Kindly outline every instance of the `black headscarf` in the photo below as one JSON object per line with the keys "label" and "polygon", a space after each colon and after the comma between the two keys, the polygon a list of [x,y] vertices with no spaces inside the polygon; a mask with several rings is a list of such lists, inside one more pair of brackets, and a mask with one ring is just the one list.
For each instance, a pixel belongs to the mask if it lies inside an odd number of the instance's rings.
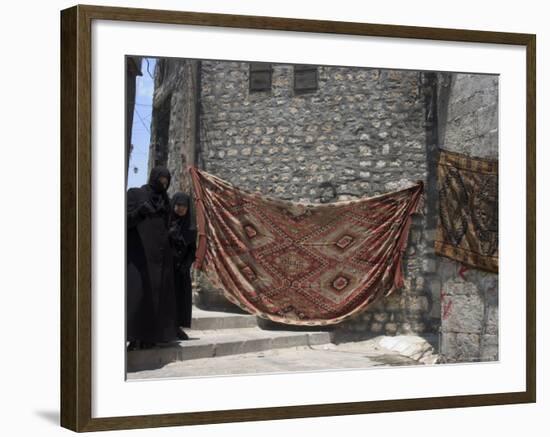
{"label": "black headscarf", "polygon": [[[169,171],[166,167],[162,166],[157,166],[152,168],[149,178],[148,183],[153,189],[155,192],[159,193],[166,192],[166,191],[170,184],[171,179],[171,175]],[[166,188],[163,185],[159,180],[161,176],[167,177],[168,181]]]}
{"label": "black headscarf", "polygon": [[[164,211],[165,216],[168,220],[169,214],[170,201],[167,193],[167,189],[170,185],[171,175],[168,169],[162,166],[156,166],[151,169],[149,177],[148,183],[142,187],[147,189],[150,192],[149,199],[157,211]],[[166,187],[158,180],[163,176],[168,179],[168,183]]]}
{"label": "black headscarf", "polygon": [[[183,192],[177,192],[172,197],[170,204],[170,227],[172,231],[177,233],[177,239],[182,239],[185,245],[186,245],[192,242],[194,243],[196,238],[196,227],[192,216],[191,199],[189,195]],[[183,216],[177,215],[174,210],[175,205],[180,205],[187,206],[187,213]]]}

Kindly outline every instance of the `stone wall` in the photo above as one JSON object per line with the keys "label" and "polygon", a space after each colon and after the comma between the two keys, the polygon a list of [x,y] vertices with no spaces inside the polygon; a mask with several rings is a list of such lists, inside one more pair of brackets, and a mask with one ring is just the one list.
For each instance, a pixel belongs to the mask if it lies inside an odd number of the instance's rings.
{"label": "stone wall", "polygon": [[[450,362],[493,361],[498,359],[498,275],[474,269],[461,270],[461,264],[443,257],[437,257],[437,274],[432,283],[434,290],[440,289],[441,325],[441,352],[443,361]],[[441,74],[439,78],[439,105],[440,145],[443,149],[466,154],[471,156],[498,159],[498,76],[466,74],[445,75]]]}
{"label": "stone wall", "polygon": [[[421,75],[417,72],[318,66],[318,91],[296,95],[293,90],[293,65],[274,65],[271,91],[249,93],[248,78],[248,64],[243,62],[202,62],[201,71],[202,129],[201,144],[205,169],[238,186],[289,200],[321,203],[374,195],[404,187],[418,180],[426,180],[427,174],[425,109],[426,103]],[[354,319],[339,325],[340,329],[378,333],[423,332],[432,328],[429,320],[430,298],[426,294],[426,273],[434,267],[424,257],[427,244],[424,217],[416,217],[405,262],[406,278],[405,289],[378,303]]]}
{"label": "stone wall", "polygon": [[[249,92],[247,62],[202,61],[200,67],[200,138],[196,147],[197,165],[240,187],[289,200],[322,203],[374,195],[403,187],[418,180],[426,182],[426,200],[423,215],[414,217],[404,262],[405,288],[381,300],[353,319],[338,325],[336,329],[372,334],[422,333],[426,335],[442,331],[442,344],[450,361],[457,357],[455,344],[478,339],[478,350],[489,351],[496,338],[492,324],[495,314],[491,291],[483,293],[475,290],[491,290],[497,285],[494,276],[472,271],[465,273],[466,280],[456,276],[457,266],[434,255],[433,244],[437,214],[437,190],[434,176],[438,145],[471,154],[483,149],[497,137],[486,122],[487,115],[476,102],[491,102],[485,90],[487,77],[477,76],[470,85],[460,75],[445,87],[446,75],[398,70],[324,66],[318,66],[318,91],[296,95],[293,90],[293,66],[274,64],[271,91]],[[166,163],[174,175],[172,190],[189,188],[181,173],[187,157],[192,155],[184,141],[185,100],[189,89],[183,60],[158,60],[156,73],[155,108],[169,108],[170,123],[166,141],[155,129],[157,115],[153,114],[151,158],[155,153],[153,144],[164,141],[167,149]],[[463,300],[474,307],[467,317],[481,322],[482,328],[464,327],[464,321],[453,322],[453,316],[470,310],[462,305]],[[454,307],[457,311],[448,316],[441,328],[442,296],[457,296]],[[197,278],[198,289],[210,297],[216,293],[200,274]],[[473,292],[484,303],[476,306]],[[474,125],[477,139],[469,133]],[[214,305],[215,299],[207,298],[208,305]]]}
{"label": "stone wall", "polygon": [[151,139],[148,164],[149,171],[154,165],[161,164],[167,166],[172,176],[170,194],[181,189],[182,185],[182,170],[184,163],[182,159],[183,142],[185,125],[183,121],[185,103],[188,98],[185,87],[185,77],[184,72],[186,61],[178,59],[159,60],[155,68],[155,90],[153,98],[153,113],[151,123]]}

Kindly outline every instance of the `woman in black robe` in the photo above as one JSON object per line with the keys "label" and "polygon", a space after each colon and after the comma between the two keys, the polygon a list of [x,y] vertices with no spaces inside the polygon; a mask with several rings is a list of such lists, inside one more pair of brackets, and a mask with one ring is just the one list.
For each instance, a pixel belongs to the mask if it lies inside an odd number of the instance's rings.
{"label": "woman in black robe", "polygon": [[178,192],[172,197],[171,206],[169,232],[169,236],[171,244],[174,264],[176,299],[176,323],[178,327],[178,337],[183,340],[189,339],[183,328],[191,328],[192,302],[192,285],[190,268],[195,259],[196,245],[196,226],[192,223],[190,209],[190,197],[186,194],[182,192]]}
{"label": "woman in black robe", "polygon": [[172,254],[168,234],[168,226],[170,210],[170,201],[166,192],[171,180],[169,171],[163,167],[155,167],[151,171],[148,183],[139,188],[130,188],[127,193],[127,340],[129,349],[153,347],[156,343],[177,340],[176,324],[174,277]]}

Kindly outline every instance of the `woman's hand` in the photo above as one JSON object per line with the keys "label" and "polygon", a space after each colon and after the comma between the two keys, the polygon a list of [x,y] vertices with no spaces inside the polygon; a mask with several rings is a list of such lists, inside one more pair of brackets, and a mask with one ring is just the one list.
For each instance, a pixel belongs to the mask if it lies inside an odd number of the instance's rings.
{"label": "woman's hand", "polygon": [[139,209],[139,213],[143,216],[148,216],[153,214],[157,211],[153,204],[148,200],[147,200],[140,205]]}

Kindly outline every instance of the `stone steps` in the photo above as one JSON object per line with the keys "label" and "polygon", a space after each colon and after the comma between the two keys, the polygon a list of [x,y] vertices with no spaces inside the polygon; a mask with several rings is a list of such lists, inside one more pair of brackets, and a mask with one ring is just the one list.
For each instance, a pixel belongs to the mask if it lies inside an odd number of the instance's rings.
{"label": "stone steps", "polygon": [[215,311],[209,311],[193,307],[192,314],[191,329],[196,330],[228,329],[243,328],[248,328],[257,326],[257,319],[255,315]]}
{"label": "stone steps", "polygon": [[265,330],[258,327],[256,316],[242,314],[208,311],[193,308],[191,328],[185,329],[189,340],[158,345],[152,349],[129,351],[127,355],[127,372],[133,372],[153,369],[157,369],[171,362],[232,355],[276,349],[300,346],[319,345],[331,343],[331,333],[326,331],[319,331]]}
{"label": "stone steps", "polygon": [[403,335],[394,337],[380,336],[356,341],[273,349],[257,352],[223,356],[211,358],[176,361],[156,369],[131,372],[126,375],[129,380],[189,377],[255,374],[266,374],[326,370],[363,369],[376,366],[427,365],[437,364],[438,358],[428,340],[414,335]]}

